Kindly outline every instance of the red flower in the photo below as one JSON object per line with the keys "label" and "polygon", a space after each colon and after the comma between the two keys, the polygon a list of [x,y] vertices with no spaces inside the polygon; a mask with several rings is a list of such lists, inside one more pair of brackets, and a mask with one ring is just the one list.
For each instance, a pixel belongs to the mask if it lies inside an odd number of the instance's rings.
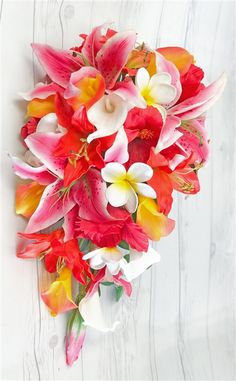
{"label": "red flower", "polygon": [[133,162],[144,162],[146,163],[149,157],[151,147],[155,147],[157,143],[163,123],[162,117],[160,113],[156,108],[152,107],[148,107],[145,109],[141,109],[136,107],[129,111],[127,118],[124,125],[127,136],[128,136],[129,144],[128,148],[129,152],[129,161],[126,166],[130,166]]}
{"label": "red flower", "polygon": [[192,63],[187,73],[181,76],[180,79],[182,87],[182,92],[180,97],[177,103],[179,103],[183,101],[188,98],[192,97],[198,94],[200,90],[201,90],[205,87],[201,82],[204,76],[204,73],[202,69],[198,67],[193,64]]}

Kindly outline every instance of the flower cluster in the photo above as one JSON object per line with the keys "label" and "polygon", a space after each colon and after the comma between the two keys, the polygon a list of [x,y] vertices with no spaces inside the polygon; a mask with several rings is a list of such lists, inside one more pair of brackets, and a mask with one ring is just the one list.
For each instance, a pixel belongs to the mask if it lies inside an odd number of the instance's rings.
{"label": "flower cluster", "polygon": [[[118,300],[123,291],[129,296],[132,290],[130,282],[161,258],[150,245],[150,240],[157,241],[171,232],[176,224],[168,215],[172,206],[172,194],[174,190],[186,194],[196,194],[199,190],[198,171],[208,159],[208,141],[205,128],[205,113],[222,93],[226,80],[224,75],[207,87],[202,82],[204,74],[201,68],[197,67],[193,56],[183,48],[169,47],[152,50],[144,44],[136,44],[136,33],[132,31],[117,32],[103,25],[94,28],[89,35],[81,34],[82,44],[65,51],[55,49],[47,45],[32,44],[33,50],[46,73],[45,81],[37,84],[32,91],[22,94],[27,102],[27,121],[20,131],[26,151],[23,159],[12,157],[13,171],[23,180],[18,184],[16,192],[16,212],[29,220],[24,233],[19,233],[18,258],[39,258],[44,264],[46,271],[53,274],[54,279],[42,292],[41,297],[53,316],[70,310],[66,340],[66,361],[70,366],[77,358],[84,341],[86,327],[91,326],[104,332],[115,329],[118,323],[108,324],[104,320],[100,303],[101,284],[114,286]],[[74,295],[77,287],[78,294]]]}

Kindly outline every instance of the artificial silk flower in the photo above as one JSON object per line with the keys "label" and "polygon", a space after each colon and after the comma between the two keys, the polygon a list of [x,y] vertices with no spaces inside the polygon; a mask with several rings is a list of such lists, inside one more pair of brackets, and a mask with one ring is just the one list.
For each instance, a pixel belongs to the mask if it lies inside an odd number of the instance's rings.
{"label": "artificial silk flower", "polygon": [[84,260],[90,260],[90,267],[96,270],[98,270],[106,266],[106,267],[112,275],[114,275],[118,274],[123,264],[123,267],[126,263],[125,259],[123,257],[125,254],[120,247],[104,247],[104,248],[100,248],[92,251],[85,255],[83,257]]}
{"label": "artificial silk flower", "polygon": [[91,107],[88,111],[88,118],[91,123],[95,125],[96,131],[89,135],[87,139],[88,143],[91,143],[95,139],[105,137],[113,134],[117,132],[121,128],[124,123],[127,116],[128,108],[127,104],[122,97],[114,93],[108,94],[110,95],[105,95]]}
{"label": "artificial silk flower", "polygon": [[137,222],[148,236],[151,240],[158,241],[161,237],[169,235],[174,228],[175,224],[175,221],[169,218],[159,211],[158,206],[155,201],[149,198],[140,196],[139,199],[139,205],[137,211]]}
{"label": "artificial silk flower", "polygon": [[171,75],[167,72],[159,72],[150,77],[148,71],[144,68],[140,68],[137,73],[135,79],[135,83],[144,99],[149,106],[166,106],[170,104],[176,96],[176,91],[175,87],[171,83]]}
{"label": "artificial silk flower", "polygon": [[102,178],[107,182],[112,184],[107,187],[106,196],[108,201],[112,206],[116,207],[125,206],[130,213],[134,213],[136,211],[138,203],[138,199],[137,194],[152,198],[156,198],[156,192],[148,185],[144,182],[151,180],[153,173],[151,167],[146,164],[142,163],[135,163],[130,166],[127,172],[124,166],[118,163],[109,163],[101,170]]}
{"label": "artificial silk flower", "polygon": [[[121,322],[117,317],[122,315],[117,311],[115,321],[107,321],[107,314],[101,301],[104,297],[103,287],[112,287],[117,301],[124,292],[128,298],[132,292],[131,282],[151,266],[160,261],[160,254],[151,247],[150,240],[158,241],[172,232],[175,223],[169,216],[173,200],[172,194],[174,190],[188,195],[197,193],[200,189],[198,173],[209,157],[209,143],[206,126],[206,111],[213,105],[223,92],[226,82],[225,73],[211,84],[204,84],[204,71],[196,65],[196,57],[181,47],[164,47],[154,50],[145,43],[136,43],[136,33],[132,31],[117,31],[104,24],[96,27],[88,34],[83,34],[81,43],[67,50],[60,50],[47,45],[34,43],[32,47],[45,73],[46,80],[37,84],[34,89],[21,95],[28,103],[25,124],[20,128],[21,142],[26,151],[23,160],[12,156],[13,171],[21,180],[16,189],[16,212],[28,220],[25,232],[19,234],[20,239],[17,248],[17,256],[21,258],[41,260],[46,272],[54,279],[47,289],[43,289],[42,298],[53,316],[71,310],[66,337],[66,361],[69,366],[78,358],[85,338],[85,331],[90,327],[105,332],[114,331]],[[73,290],[78,290],[78,295],[72,298],[72,287],[75,283]],[[50,227],[50,233],[40,232]]]}
{"label": "artificial silk flower", "polygon": [[66,267],[61,270],[59,277],[51,284],[49,288],[41,294],[41,298],[50,310],[52,316],[56,316],[57,314],[61,313],[77,308],[77,305],[73,302],[72,298],[71,283],[72,280],[71,275],[71,271]]}

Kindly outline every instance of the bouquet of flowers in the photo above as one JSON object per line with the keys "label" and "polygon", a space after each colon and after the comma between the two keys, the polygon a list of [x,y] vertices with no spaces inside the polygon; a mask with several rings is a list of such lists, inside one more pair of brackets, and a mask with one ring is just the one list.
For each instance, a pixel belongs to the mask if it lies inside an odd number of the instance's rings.
{"label": "bouquet of flowers", "polygon": [[71,365],[77,358],[84,341],[86,328],[90,326],[104,332],[115,330],[118,322],[109,325],[104,319],[100,302],[102,284],[114,287],[118,301],[123,292],[130,296],[132,289],[131,282],[152,265],[160,260],[160,255],[151,247],[150,243],[170,234],[176,224],[168,215],[171,209],[173,190],[189,195],[199,192],[198,171],[208,159],[208,140],[205,127],[205,113],[219,97],[224,88],[226,80],[224,73],[218,80],[207,86],[202,83],[205,72],[195,64],[194,57],[185,49],[178,47],[164,47],[153,50],[144,43],[137,43],[135,31],[118,32],[103,25],[94,28],[89,35],[81,34],[82,43],[68,50],[59,50],[47,45],[32,43],[33,50],[46,73],[44,82],[38,83],[32,91],[22,94],[27,103],[27,122],[21,129],[22,142],[26,150],[23,159],[12,157],[13,169],[16,175],[23,179],[16,187],[16,212],[29,220],[24,233],[19,233],[17,256],[24,259],[34,258],[42,260],[46,271],[52,274],[50,284],[42,290],[41,297],[53,316],[69,311],[66,339],[66,364]]}

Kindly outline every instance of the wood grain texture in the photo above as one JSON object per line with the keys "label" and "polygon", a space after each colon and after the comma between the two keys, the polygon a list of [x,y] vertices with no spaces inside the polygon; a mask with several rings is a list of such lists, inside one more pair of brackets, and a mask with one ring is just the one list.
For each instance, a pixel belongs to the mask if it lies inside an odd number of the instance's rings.
{"label": "wood grain texture", "polygon": [[[20,1],[2,0],[0,8],[1,26],[2,129],[2,184],[1,191],[3,235],[1,240],[2,294],[2,379],[33,380],[230,380],[235,379],[235,227],[235,83],[235,2],[219,1],[70,1],[64,0]],[[122,320],[121,328],[113,334],[102,335],[92,329],[88,331],[86,342],[79,360],[71,369],[65,365],[64,350],[65,316],[52,318],[40,300],[40,287],[47,282],[47,276],[36,262],[18,260],[15,256],[16,232],[24,228],[25,222],[14,215],[14,187],[15,183],[7,153],[22,153],[16,136],[24,118],[25,106],[16,93],[29,89],[42,78],[43,72],[33,55],[30,46],[31,41],[45,43],[59,47],[69,47],[77,44],[79,32],[88,33],[93,26],[112,20],[116,28],[137,30],[139,41],[146,41],[152,47],[174,45],[184,46],[195,55],[198,64],[204,68],[207,82],[212,81],[225,70],[229,79],[225,93],[208,115],[207,126],[211,141],[211,158],[208,166],[201,171],[201,193],[192,197],[175,196],[175,204],[171,215],[176,221],[176,228],[172,235],[155,245],[162,255],[161,263],[146,272],[142,277],[135,281],[131,298],[123,297],[119,305],[114,302],[109,290],[104,290],[109,301],[107,317],[119,316]]]}

